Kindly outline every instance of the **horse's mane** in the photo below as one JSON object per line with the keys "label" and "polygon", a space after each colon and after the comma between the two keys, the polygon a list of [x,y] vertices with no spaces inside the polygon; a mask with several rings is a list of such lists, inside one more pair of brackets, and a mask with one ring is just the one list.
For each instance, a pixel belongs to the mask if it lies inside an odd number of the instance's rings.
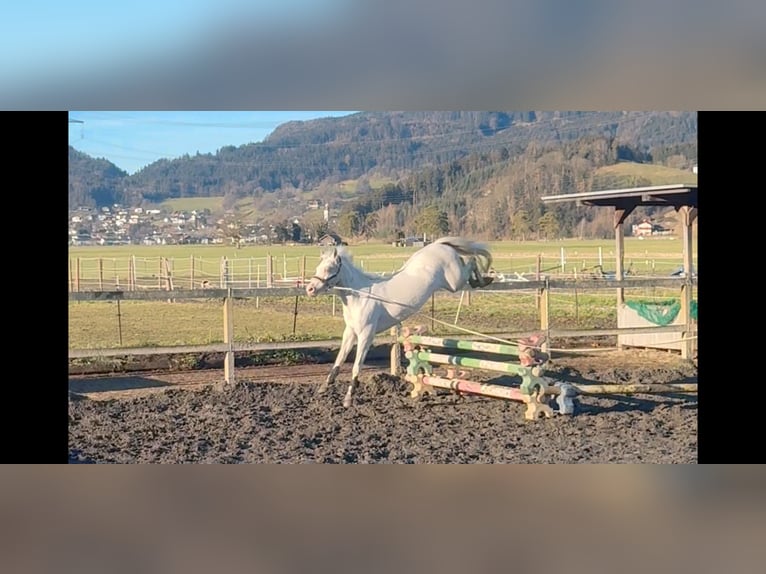
{"label": "horse's mane", "polygon": [[337,252],[344,264],[349,266],[355,270],[358,274],[375,282],[379,282],[390,278],[392,276],[382,276],[378,274],[367,272],[355,265],[353,259],[353,255],[346,246],[341,245],[336,247]]}

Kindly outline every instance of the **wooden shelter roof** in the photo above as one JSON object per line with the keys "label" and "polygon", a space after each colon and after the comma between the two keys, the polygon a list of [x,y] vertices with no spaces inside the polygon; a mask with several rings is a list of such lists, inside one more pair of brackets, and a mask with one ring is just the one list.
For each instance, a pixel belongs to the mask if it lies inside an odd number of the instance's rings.
{"label": "wooden shelter roof", "polygon": [[623,210],[628,213],[638,206],[672,206],[677,210],[685,206],[697,208],[697,184],[672,184],[653,186],[617,189],[547,196],[541,198],[544,203],[553,203],[569,201],[576,201],[578,205],[613,207],[618,210]]}

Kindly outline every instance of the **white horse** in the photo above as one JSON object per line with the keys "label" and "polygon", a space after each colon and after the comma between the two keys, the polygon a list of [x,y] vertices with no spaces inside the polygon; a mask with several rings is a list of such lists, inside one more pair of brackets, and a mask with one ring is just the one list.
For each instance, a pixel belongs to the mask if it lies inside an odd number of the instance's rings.
{"label": "white horse", "polygon": [[359,383],[359,374],[375,335],[397,325],[420,309],[436,290],[443,289],[453,292],[460,290],[468,283],[473,288],[484,287],[493,280],[487,274],[492,262],[492,255],[486,245],[458,237],[443,237],[415,252],[394,275],[386,278],[366,273],[354,266],[347,251],[341,247],[323,253],[315,272],[306,287],[307,296],[315,296],[334,288],[342,302],[345,325],[340,348],[333,367],[326,380],[318,389],[318,393],[324,393],[330,384],[335,382],[341,367],[355,343],[357,348],[352,371],[352,379],[343,401],[344,408],[351,406],[353,394]]}

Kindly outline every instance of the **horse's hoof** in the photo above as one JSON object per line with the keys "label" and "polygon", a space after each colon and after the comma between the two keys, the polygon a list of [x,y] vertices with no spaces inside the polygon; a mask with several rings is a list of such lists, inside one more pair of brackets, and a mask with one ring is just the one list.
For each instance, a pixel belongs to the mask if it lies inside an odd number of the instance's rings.
{"label": "horse's hoof", "polygon": [[342,402],[344,408],[350,408],[352,405],[353,400],[349,397],[345,397],[347,398],[344,398],[343,403]]}
{"label": "horse's hoof", "polygon": [[316,393],[317,395],[321,395],[325,394],[328,389],[328,385],[327,383],[323,383],[317,388]]}

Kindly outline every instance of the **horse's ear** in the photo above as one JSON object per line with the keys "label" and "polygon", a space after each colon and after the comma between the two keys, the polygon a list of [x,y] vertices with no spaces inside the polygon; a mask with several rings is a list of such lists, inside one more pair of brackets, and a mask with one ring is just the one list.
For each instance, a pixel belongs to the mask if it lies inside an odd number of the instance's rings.
{"label": "horse's ear", "polygon": [[332,253],[332,257],[335,259],[339,258],[338,257],[338,253],[337,248],[334,247]]}

